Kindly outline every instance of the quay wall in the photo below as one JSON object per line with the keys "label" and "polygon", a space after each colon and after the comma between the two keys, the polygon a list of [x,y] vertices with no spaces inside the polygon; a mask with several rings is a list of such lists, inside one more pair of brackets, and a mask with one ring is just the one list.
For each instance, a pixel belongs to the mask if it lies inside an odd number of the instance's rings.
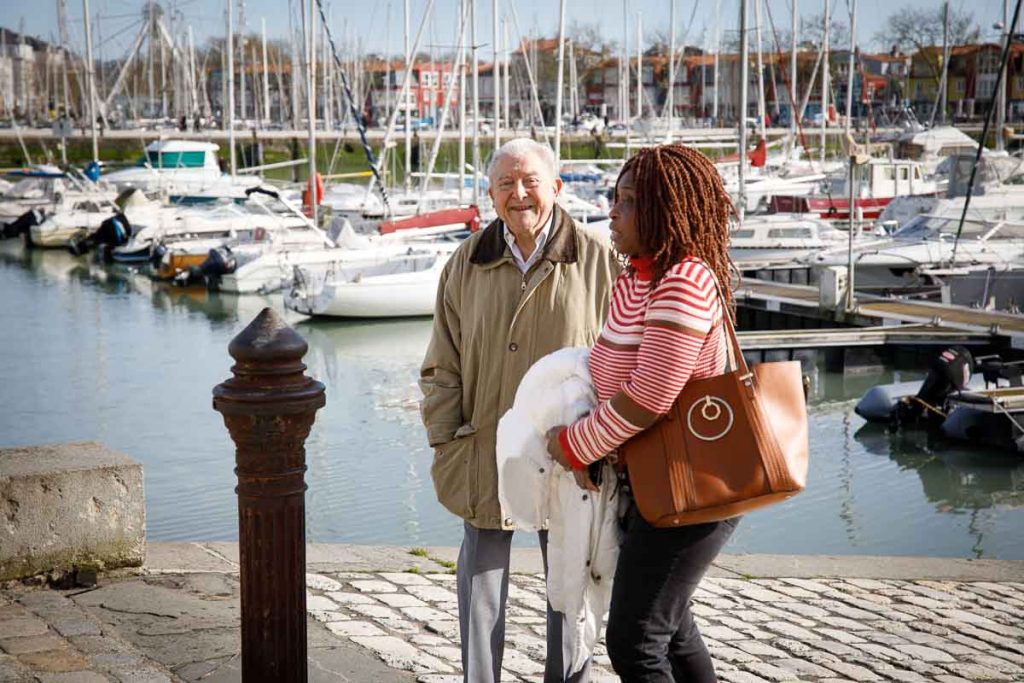
{"label": "quay wall", "polygon": [[96,442],[77,442],[18,448],[0,449],[0,581],[26,577],[55,570],[70,571],[83,568],[102,570],[142,565],[145,559],[145,515],[143,473],[141,464]]}

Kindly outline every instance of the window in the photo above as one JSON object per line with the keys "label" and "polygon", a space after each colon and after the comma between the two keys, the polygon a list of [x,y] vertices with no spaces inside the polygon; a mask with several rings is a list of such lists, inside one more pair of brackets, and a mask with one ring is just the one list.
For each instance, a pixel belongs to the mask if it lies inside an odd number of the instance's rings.
{"label": "window", "polygon": [[909,178],[909,169],[905,166],[899,168],[899,180],[903,181],[907,181]]}
{"label": "window", "polygon": [[995,78],[979,78],[977,83],[976,94],[976,99],[987,99],[991,98],[995,89]]}
{"label": "window", "polygon": [[780,238],[803,239],[808,239],[813,236],[811,228],[805,227],[797,227],[793,228],[772,228],[768,230],[768,238]]}
{"label": "window", "polygon": [[732,231],[731,236],[734,239],[749,239],[753,237],[755,231],[751,229],[744,229],[742,230],[736,230]]}
{"label": "window", "polygon": [[203,167],[205,159],[205,152],[201,151],[181,152],[165,152],[147,151],[147,160],[154,168],[196,168]]}
{"label": "window", "polygon": [[1000,56],[998,52],[994,50],[988,50],[978,55],[978,69],[979,73],[990,74],[994,74],[998,71],[1000,62]]}

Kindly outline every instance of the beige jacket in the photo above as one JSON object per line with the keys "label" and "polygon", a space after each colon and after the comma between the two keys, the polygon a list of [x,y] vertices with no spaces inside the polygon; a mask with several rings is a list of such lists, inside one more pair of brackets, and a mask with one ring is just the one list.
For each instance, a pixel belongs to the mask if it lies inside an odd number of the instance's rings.
{"label": "beige jacket", "polygon": [[421,369],[422,417],[435,453],[431,473],[440,504],[478,528],[514,528],[499,504],[495,448],[497,421],[511,406],[521,378],[537,359],[566,346],[592,346],[601,330],[608,309],[612,285],[620,266],[606,240],[579,226],[567,213],[556,207],[558,214],[542,255],[525,276],[519,270],[504,239],[502,222],[497,220],[462,243],[446,266],[439,285],[432,337]]}

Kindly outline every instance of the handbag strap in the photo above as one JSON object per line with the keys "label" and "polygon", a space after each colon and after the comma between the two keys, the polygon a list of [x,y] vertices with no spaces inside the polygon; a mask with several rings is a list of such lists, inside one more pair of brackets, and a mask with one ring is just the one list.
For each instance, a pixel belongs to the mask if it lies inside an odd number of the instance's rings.
{"label": "handbag strap", "polygon": [[744,375],[750,374],[750,370],[740,347],[734,324],[728,310],[727,303],[716,274],[708,268],[714,282],[723,318],[722,324],[726,333],[727,357],[734,371],[739,371]]}

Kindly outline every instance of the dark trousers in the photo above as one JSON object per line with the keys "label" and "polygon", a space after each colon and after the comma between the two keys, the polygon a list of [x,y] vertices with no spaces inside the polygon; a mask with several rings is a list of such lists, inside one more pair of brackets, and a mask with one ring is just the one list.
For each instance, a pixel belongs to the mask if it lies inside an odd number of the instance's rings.
{"label": "dark trousers", "polygon": [[717,681],[711,659],[690,610],[691,598],[704,574],[736,528],[739,518],[704,524],[666,529],[655,528],[642,518],[634,505],[630,505],[625,521],[625,534],[617,563],[606,635],[607,650],[615,671],[625,683],[713,683]]}

